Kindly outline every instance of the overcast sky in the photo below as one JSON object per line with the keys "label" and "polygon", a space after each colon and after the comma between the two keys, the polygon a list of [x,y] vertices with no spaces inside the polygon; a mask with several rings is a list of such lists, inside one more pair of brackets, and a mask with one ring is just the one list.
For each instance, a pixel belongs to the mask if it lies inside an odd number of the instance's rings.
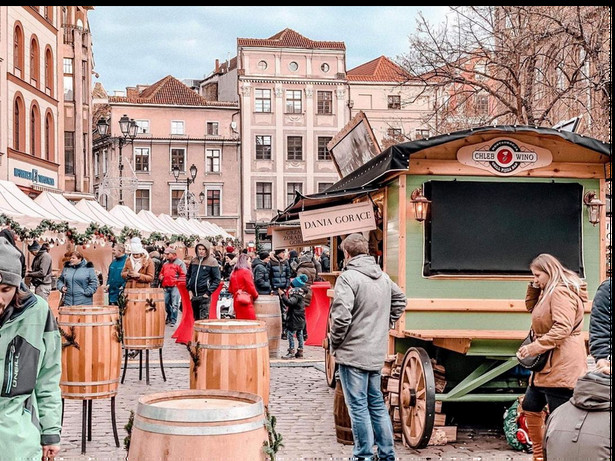
{"label": "overcast sky", "polygon": [[440,23],[448,7],[324,7],[320,6],[282,7],[265,6],[261,7],[125,7],[97,6],[88,14],[92,36],[95,68],[100,77],[93,80],[102,83],[108,93],[139,84],[151,84],[170,74],[179,79],[188,78],[201,79],[213,70],[216,58],[222,62],[236,56],[237,38],[267,39],[287,27],[312,40],[341,41],[346,44],[346,64],[348,70],[383,55],[394,59],[408,50],[408,37],[414,30],[419,10],[433,23]]}

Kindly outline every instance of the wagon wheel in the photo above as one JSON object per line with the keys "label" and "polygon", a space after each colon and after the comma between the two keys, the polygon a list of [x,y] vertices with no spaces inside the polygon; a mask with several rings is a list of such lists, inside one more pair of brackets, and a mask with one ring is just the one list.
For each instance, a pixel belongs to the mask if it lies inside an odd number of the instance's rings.
{"label": "wagon wheel", "polygon": [[[335,361],[335,357],[330,353],[328,347],[325,351],[325,373],[327,385],[331,388],[336,388],[336,381],[335,376],[338,366]],[[327,327],[326,329],[327,337],[330,330],[329,326],[329,322],[327,322]]]}
{"label": "wagon wheel", "polygon": [[430,358],[426,351],[422,348],[409,348],[406,353],[402,363],[399,393],[400,413],[402,432],[409,446],[416,449],[426,447],[431,437],[434,425],[435,415],[435,384],[433,371]]}

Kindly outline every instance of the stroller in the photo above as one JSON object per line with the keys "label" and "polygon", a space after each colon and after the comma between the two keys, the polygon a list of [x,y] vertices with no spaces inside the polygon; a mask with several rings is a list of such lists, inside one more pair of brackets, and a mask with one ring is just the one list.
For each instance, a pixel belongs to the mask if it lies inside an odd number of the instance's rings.
{"label": "stroller", "polygon": [[222,319],[235,319],[235,314],[233,306],[233,295],[228,290],[228,281],[224,281],[224,285],[219,294],[216,310],[217,318]]}

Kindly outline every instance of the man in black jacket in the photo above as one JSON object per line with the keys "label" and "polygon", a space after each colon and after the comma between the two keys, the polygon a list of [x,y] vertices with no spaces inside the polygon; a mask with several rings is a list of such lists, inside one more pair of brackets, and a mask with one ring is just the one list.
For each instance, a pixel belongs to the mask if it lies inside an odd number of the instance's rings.
{"label": "man in black jacket", "polygon": [[191,261],[188,267],[186,275],[186,286],[191,295],[191,302],[195,320],[200,320],[209,318],[209,312],[212,294],[219,286],[221,279],[221,275],[218,261],[210,254],[211,247],[211,243],[205,240],[200,242],[195,245],[195,256]]}
{"label": "man in black jacket", "polygon": [[259,295],[269,295],[272,293],[272,289],[269,276],[269,262],[270,256],[267,251],[261,251],[252,263],[252,270],[254,278],[254,284]]}
{"label": "man in black jacket", "polygon": [[610,278],[602,282],[598,288],[594,298],[590,316],[589,337],[589,345],[590,353],[595,360],[597,371],[611,375],[611,355],[612,321],[612,311],[611,280]]}

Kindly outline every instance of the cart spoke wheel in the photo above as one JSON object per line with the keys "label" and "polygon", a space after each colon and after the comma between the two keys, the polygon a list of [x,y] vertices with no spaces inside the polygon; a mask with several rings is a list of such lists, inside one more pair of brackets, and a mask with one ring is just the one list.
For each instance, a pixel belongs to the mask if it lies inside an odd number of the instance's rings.
{"label": "cart spoke wheel", "polygon": [[400,417],[402,425],[402,431],[409,446],[413,448],[425,448],[431,437],[434,425],[435,415],[435,382],[430,358],[425,349],[416,347],[408,349],[403,359],[400,383]]}
{"label": "cart spoke wheel", "polygon": [[[331,388],[336,388],[336,382],[335,375],[338,367],[335,361],[335,357],[331,354],[327,348],[325,351],[325,374],[327,385]],[[326,330],[327,336],[330,330],[329,325],[327,321],[327,326]]]}

